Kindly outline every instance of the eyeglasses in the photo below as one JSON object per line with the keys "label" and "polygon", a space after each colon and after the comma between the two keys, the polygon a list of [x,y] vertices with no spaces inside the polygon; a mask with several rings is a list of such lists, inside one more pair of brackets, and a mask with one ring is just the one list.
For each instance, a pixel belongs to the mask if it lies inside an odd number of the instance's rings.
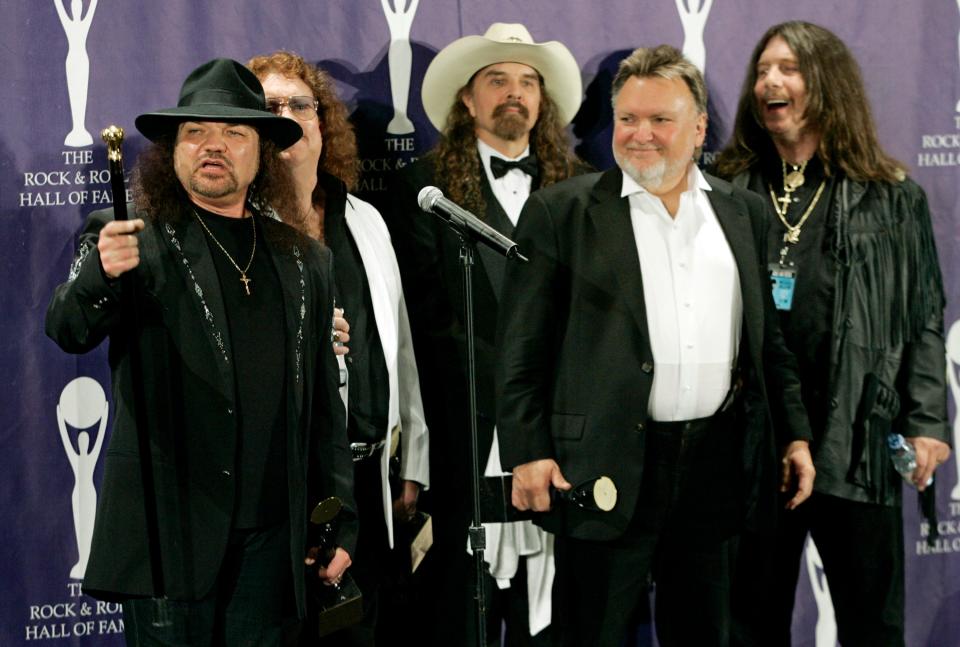
{"label": "eyeglasses", "polygon": [[284,107],[288,108],[292,117],[301,121],[310,121],[318,117],[319,101],[313,97],[305,96],[291,96],[285,98],[279,97],[266,99],[266,104],[267,110],[278,116],[282,116]]}

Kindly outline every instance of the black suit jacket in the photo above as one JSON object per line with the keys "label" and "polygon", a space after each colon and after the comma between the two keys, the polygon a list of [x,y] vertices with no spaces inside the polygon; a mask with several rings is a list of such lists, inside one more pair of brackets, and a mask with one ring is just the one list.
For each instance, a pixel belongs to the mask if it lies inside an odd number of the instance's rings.
{"label": "black suit jacket", "polygon": [[[611,476],[620,491],[617,506],[611,513],[588,512],[572,506],[558,506],[542,520],[547,529],[584,539],[607,540],[621,535],[634,511],[641,484],[649,396],[653,378],[654,362],[648,333],[641,273],[627,198],[619,197],[623,179],[620,169],[572,178],[532,195],[525,206],[514,238],[531,263],[508,262],[501,300],[499,430],[502,463],[506,469],[541,458],[556,458],[565,477],[574,484],[601,475]],[[738,356],[744,385],[739,428],[731,431],[731,441],[741,443],[744,482],[748,484],[743,511],[770,510],[777,490],[773,424],[784,434],[781,442],[810,436],[793,358],[785,347],[778,327],[765,269],[766,213],[761,198],[708,176],[712,189],[707,194],[736,260],[743,299],[743,334]]]}
{"label": "black suit jacket", "polygon": [[[170,223],[149,222],[139,237],[141,263],[134,272],[142,294],[140,343],[157,499],[161,548],[167,597],[176,600],[193,600],[205,595],[213,585],[221,565],[230,530],[236,489],[235,466],[238,419],[231,345],[216,268],[202,230],[193,219]],[[346,443],[344,412],[338,393],[338,371],[329,340],[333,302],[332,258],[328,250],[268,217],[259,219],[282,290],[286,331],[286,377],[287,483],[291,532],[291,563],[299,609],[305,610],[303,558],[306,550],[308,508],[322,496],[339,495],[348,506],[338,543],[352,553],[356,538],[352,485],[352,462]],[[119,318],[119,282],[108,282],[102,272],[96,245],[100,229],[113,218],[112,209],[91,214],[82,232],[70,279],[57,288],[47,311],[46,333],[67,352],[84,353],[110,338],[109,360],[112,372],[114,416],[89,561],[83,585],[86,593],[109,599],[153,595],[131,385],[130,360]]]}

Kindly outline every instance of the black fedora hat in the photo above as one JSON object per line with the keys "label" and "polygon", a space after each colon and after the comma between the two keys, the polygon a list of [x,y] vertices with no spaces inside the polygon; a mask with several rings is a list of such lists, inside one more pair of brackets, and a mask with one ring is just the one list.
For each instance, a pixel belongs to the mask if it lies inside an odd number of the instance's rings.
{"label": "black fedora hat", "polygon": [[269,139],[283,149],[295,144],[302,136],[302,130],[294,120],[277,116],[267,111],[262,85],[253,73],[237,61],[222,58],[212,60],[195,69],[184,81],[176,107],[143,114],[135,118],[135,125],[144,136],[153,141],[163,136],[174,133],[179,124],[185,121],[215,121],[246,124],[257,128],[261,136]]}

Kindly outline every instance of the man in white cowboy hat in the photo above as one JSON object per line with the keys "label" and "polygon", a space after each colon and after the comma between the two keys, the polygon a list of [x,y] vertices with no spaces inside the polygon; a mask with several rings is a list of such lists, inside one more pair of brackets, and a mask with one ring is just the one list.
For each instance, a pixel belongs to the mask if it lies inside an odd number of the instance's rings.
{"label": "man in white cowboy hat", "polygon": [[[474,645],[473,561],[465,551],[471,517],[471,468],[464,305],[459,264],[459,238],[441,222],[417,207],[417,193],[426,185],[438,186],[447,196],[509,237],[530,192],[576,174],[583,168],[571,151],[564,129],[579,109],[582,88],[579,67],[567,47],[556,41],[536,43],[523,25],[494,23],[485,34],[462,37],[439,52],[426,71],[422,87],[423,104],[430,121],[442,134],[434,150],[398,174],[393,195],[394,212],[389,221],[408,301],[428,425],[438,430],[431,451],[432,488],[422,505],[433,514],[435,543],[424,563],[426,593],[439,610],[433,637],[437,645]],[[490,563],[488,637],[497,642],[504,618],[510,645],[545,643],[549,638],[549,592],[552,579],[551,539],[528,523],[488,527],[487,559]],[[504,258],[481,246],[473,273],[480,472],[500,474],[494,431],[495,399],[494,366],[498,295],[504,271]]]}
{"label": "man in white cowboy hat", "polygon": [[[218,58],[195,69],[184,82],[177,107],[138,116],[136,126],[153,143],[139,159],[133,182],[135,218],[116,222],[112,210],[92,213],[80,235],[78,251],[67,281],[57,288],[47,312],[46,333],[68,352],[84,353],[109,338],[116,418],[108,449],[84,591],[98,598],[123,601],[125,631],[129,644],[281,644],[283,631],[307,608],[305,565],[317,568],[316,551],[307,548],[307,509],[322,497],[338,495],[346,504],[334,558],[318,573],[324,582],[336,583],[349,565],[357,530],[352,520],[352,468],[330,334],[333,307],[330,252],[264,212],[268,209],[286,219],[296,218],[295,195],[281,151],[302,137],[297,123],[267,112],[263,90],[255,75],[236,61]],[[152,574],[137,437],[139,420],[145,418],[151,451],[163,591]],[[121,275],[140,290],[140,325],[134,332],[121,327]],[[132,409],[134,346],[139,348],[146,412],[139,418]],[[156,626],[152,599],[163,593],[170,623]]]}
{"label": "man in white cowboy hat", "polygon": [[[707,95],[702,73],[674,47],[638,48],[621,63],[612,85],[614,169],[573,178],[532,195],[523,209],[515,240],[530,260],[527,265],[508,263],[501,298],[498,422],[502,465],[513,471],[513,504],[544,513],[539,522],[556,534],[555,630],[563,647],[620,647],[637,605],[647,606],[650,576],[656,584],[656,631],[662,647],[727,647],[730,633],[730,552],[742,527],[774,506],[779,464],[775,456],[774,429],[781,433],[781,446],[810,438],[794,360],[780,335],[765,268],[767,213],[758,196],[700,172],[695,163],[707,131]],[[551,490],[601,477],[611,478],[619,494],[612,509],[604,511],[551,503]],[[813,466],[808,453],[796,452],[783,457],[783,487],[796,486],[786,505],[798,506],[812,490]]]}

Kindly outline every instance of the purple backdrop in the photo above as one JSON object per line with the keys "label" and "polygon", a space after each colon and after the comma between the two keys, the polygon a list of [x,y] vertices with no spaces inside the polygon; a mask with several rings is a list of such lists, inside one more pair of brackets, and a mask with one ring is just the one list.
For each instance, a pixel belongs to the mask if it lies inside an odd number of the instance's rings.
{"label": "purple backdrop", "polygon": [[[46,639],[59,644],[121,645],[119,609],[81,595],[79,582],[103,450],[97,442],[104,411],[96,383],[110,393],[104,349],[79,358],[62,353],[42,334],[43,316],[52,288],[67,277],[77,230],[86,214],[112,201],[99,129],[113,122],[125,127],[127,169],[144,142],[132,127],[135,114],[174,104],[183,77],[200,62],[219,55],[242,59],[284,47],[322,64],[337,80],[360,133],[364,172],[362,195],[380,204],[387,174],[425,151],[437,137],[424,114],[419,95],[422,73],[437,50],[461,35],[482,33],[492,21],[524,22],[537,40],[563,40],[580,63],[586,90],[584,106],[573,127],[579,153],[599,167],[610,165],[608,85],[617,60],[636,46],[669,42],[703,59],[711,95],[712,148],[726,140],[748,55],[759,35],[772,23],[797,17],[826,25],[848,42],[861,62],[885,147],[911,167],[913,175],[928,192],[948,291],[949,365],[960,364],[960,293],[960,177],[960,1],[950,0],[849,2],[845,0],[683,0],[578,2],[574,0],[482,1],[421,0],[415,11],[395,8],[389,0],[252,2],[201,4],[187,0],[141,3],[102,0],[47,0],[4,3],[1,30],[0,79],[6,112],[0,128],[0,237],[8,245],[0,261],[0,411],[7,420],[1,431],[0,543],[7,555],[0,568],[0,645],[18,645]],[[932,550],[923,541],[924,530],[912,504],[906,510],[908,646],[949,647],[960,644],[960,488],[956,461],[952,458],[937,474],[942,537]],[[796,646],[834,647],[832,613],[814,551],[809,551],[799,589],[794,633]]]}

